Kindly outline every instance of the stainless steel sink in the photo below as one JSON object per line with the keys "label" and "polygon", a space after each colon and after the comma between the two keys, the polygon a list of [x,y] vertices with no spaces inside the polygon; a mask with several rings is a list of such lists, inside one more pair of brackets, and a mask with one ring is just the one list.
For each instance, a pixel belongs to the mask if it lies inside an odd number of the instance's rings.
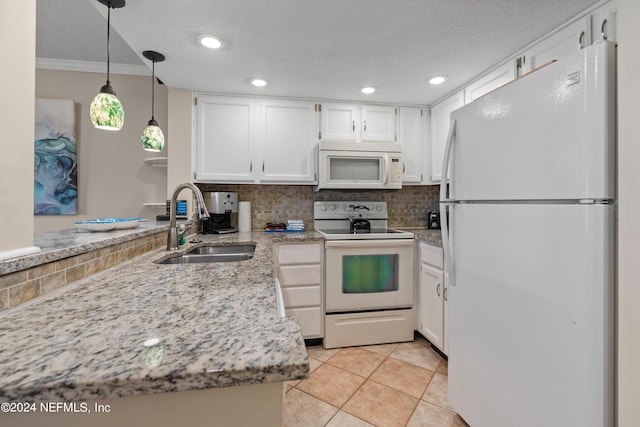
{"label": "stainless steel sink", "polygon": [[248,260],[253,257],[255,246],[251,245],[232,245],[230,246],[207,246],[195,248],[180,256],[168,258],[157,263],[161,264],[177,264],[233,262]]}
{"label": "stainless steel sink", "polygon": [[229,246],[208,246],[198,247],[191,250],[186,253],[189,254],[196,254],[200,255],[209,254],[219,254],[223,255],[242,254],[250,254],[252,255],[256,247],[252,245],[231,245]]}

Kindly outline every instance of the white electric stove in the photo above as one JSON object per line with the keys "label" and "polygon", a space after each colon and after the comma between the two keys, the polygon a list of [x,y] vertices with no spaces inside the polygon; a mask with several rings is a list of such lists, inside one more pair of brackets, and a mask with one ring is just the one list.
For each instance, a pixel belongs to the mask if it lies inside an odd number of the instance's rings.
{"label": "white electric stove", "polygon": [[314,229],[325,237],[325,321],[324,348],[331,348],[408,341],[413,339],[412,311],[413,299],[414,237],[413,233],[388,228],[387,202],[314,202]]}

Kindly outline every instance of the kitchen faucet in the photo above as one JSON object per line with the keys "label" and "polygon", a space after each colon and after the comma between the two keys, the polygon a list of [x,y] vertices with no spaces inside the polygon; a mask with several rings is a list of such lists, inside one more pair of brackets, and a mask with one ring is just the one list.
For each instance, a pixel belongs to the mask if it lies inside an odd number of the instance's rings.
{"label": "kitchen faucet", "polygon": [[184,183],[179,185],[175,188],[171,199],[170,208],[170,225],[167,242],[167,250],[176,250],[179,248],[177,227],[176,226],[176,203],[178,195],[182,190],[187,188],[191,189],[195,196],[197,201],[198,216],[199,220],[204,220],[209,218],[209,213],[204,202],[204,198],[200,190],[194,185],[190,183]]}

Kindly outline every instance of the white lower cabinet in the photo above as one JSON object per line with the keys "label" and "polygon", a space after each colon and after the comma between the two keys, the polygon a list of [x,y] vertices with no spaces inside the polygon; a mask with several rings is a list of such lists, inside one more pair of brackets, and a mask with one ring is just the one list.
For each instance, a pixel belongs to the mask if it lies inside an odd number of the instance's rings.
{"label": "white lower cabinet", "polygon": [[446,296],[447,289],[443,267],[443,249],[421,242],[419,246],[418,298],[418,331],[446,355],[448,347],[446,332],[449,330],[446,323],[448,310]]}
{"label": "white lower cabinet", "polygon": [[323,308],[322,273],[322,258],[323,248],[321,242],[310,242],[308,243],[279,243],[274,246],[276,273],[280,282],[286,315],[297,318],[304,338],[323,338],[323,322],[324,312]]}

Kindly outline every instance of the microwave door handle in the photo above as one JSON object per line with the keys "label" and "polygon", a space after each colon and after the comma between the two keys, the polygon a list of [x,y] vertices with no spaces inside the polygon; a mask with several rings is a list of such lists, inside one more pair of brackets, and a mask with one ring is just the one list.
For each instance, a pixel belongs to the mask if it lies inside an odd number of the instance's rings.
{"label": "microwave door handle", "polygon": [[384,179],[383,184],[387,184],[389,176],[388,157],[389,156],[385,155],[383,157],[383,173]]}

